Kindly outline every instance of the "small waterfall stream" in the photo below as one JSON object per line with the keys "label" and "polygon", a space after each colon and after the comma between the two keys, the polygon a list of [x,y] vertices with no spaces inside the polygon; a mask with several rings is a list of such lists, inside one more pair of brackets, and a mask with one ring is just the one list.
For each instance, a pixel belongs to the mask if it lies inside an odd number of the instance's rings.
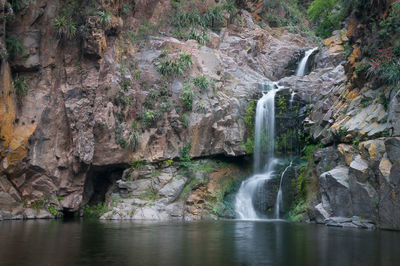
{"label": "small waterfall stream", "polygon": [[308,60],[312,53],[318,49],[318,47],[317,47],[310,49],[305,52],[305,55],[300,62],[296,71],[295,75],[298,76],[304,76],[306,73],[306,69]]}
{"label": "small waterfall stream", "polygon": [[281,207],[283,203],[282,188],[282,183],[285,175],[287,171],[291,166],[292,168],[292,163],[293,161],[290,162],[290,163],[285,169],[282,173],[281,175],[279,188],[275,205],[275,218],[278,219],[280,218],[280,207]]}
{"label": "small waterfall stream", "polygon": [[[266,85],[267,89],[263,92],[263,96],[258,100],[256,108],[254,148],[254,156],[253,175],[249,178],[241,183],[239,190],[236,195],[235,202],[235,209],[237,218],[245,220],[254,220],[265,219],[266,215],[259,214],[254,206],[255,201],[259,198],[259,193],[263,193],[263,187],[270,179],[274,178],[275,173],[274,171],[278,161],[275,157],[274,151],[275,141],[275,95],[282,87],[278,86],[277,82],[272,82]],[[283,204],[283,191],[282,186],[284,177],[287,171],[292,165],[292,160],[282,173],[280,178],[279,189],[276,199],[274,217],[279,219],[280,215],[280,210]],[[310,56],[318,47],[306,51],[304,58],[302,58],[296,72],[296,76],[304,76],[306,72],[306,67]],[[293,90],[290,97],[289,107],[291,111],[292,109],[295,93]],[[291,144],[292,147],[292,139]]]}

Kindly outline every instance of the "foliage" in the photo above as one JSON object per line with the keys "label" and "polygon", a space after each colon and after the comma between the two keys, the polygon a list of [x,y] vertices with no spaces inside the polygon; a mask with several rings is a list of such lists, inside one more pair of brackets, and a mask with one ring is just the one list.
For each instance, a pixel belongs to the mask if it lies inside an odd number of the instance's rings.
{"label": "foliage", "polygon": [[361,75],[359,74],[364,73],[371,67],[370,63],[366,62],[362,62],[364,63],[360,63],[356,68],[355,71],[357,75]]}
{"label": "foliage", "polygon": [[243,119],[245,124],[247,137],[246,141],[241,147],[245,150],[247,154],[249,154],[253,153],[254,149],[254,136],[255,120],[256,106],[256,102],[255,100],[251,100],[249,106],[247,107],[246,114],[245,114]]}
{"label": "foliage", "polygon": [[29,89],[29,86],[26,81],[25,78],[17,76],[14,81],[13,84],[13,86],[14,92],[16,96],[19,100],[23,98],[22,97],[26,95]]}
{"label": "foliage", "polygon": [[59,213],[59,212],[56,208],[54,204],[51,204],[48,209],[49,213],[50,213],[54,216],[56,216],[56,217],[60,215],[62,213]]}
{"label": "foliage", "polygon": [[254,151],[254,139],[252,138],[247,138],[245,143],[242,145],[240,146],[245,150],[246,154],[252,154]]}
{"label": "foliage", "polygon": [[336,0],[314,0],[309,7],[307,11],[308,14],[310,18],[314,21],[318,20],[322,14],[329,12],[334,8],[338,1]]}
{"label": "foliage", "polygon": [[207,79],[205,75],[201,75],[196,77],[193,79],[193,84],[197,87],[203,92],[207,92],[210,86],[210,82]]}
{"label": "foliage", "polygon": [[139,169],[144,166],[148,164],[147,163],[146,161],[138,160],[136,161],[132,161],[131,164],[131,170],[134,170]]}
{"label": "foliage", "polygon": [[362,98],[360,104],[361,102],[362,107],[364,107],[364,108],[369,106],[371,104],[371,100],[365,97]]}
{"label": "foliage", "polygon": [[295,222],[299,222],[303,219],[304,215],[304,214],[308,208],[308,205],[306,201],[304,200],[302,200],[295,203],[294,208],[291,209],[288,215],[288,219],[291,221]]}
{"label": "foliage", "polygon": [[313,22],[317,24],[315,30],[317,35],[323,38],[331,37],[332,31],[340,28],[340,23],[344,18],[343,6],[341,1],[331,0],[314,0],[309,7],[307,11],[308,16],[310,17]]}
{"label": "foliage", "polygon": [[145,111],[143,117],[145,126],[148,127],[152,126],[154,123],[156,119],[156,117],[154,111],[150,110],[146,110],[148,111]]}
{"label": "foliage", "polygon": [[180,166],[187,170],[191,169],[193,165],[192,164],[190,154],[191,146],[190,144],[186,144],[180,151],[180,155],[179,159],[180,163]]}
{"label": "foliage", "polygon": [[379,25],[382,29],[378,32],[381,37],[385,39],[388,38],[392,37],[392,35],[398,33],[400,30],[400,2],[396,1],[398,2],[393,3],[391,10],[388,16],[385,20],[380,20]]}
{"label": "foliage", "polygon": [[186,128],[189,126],[189,119],[188,119],[186,114],[182,114],[180,118],[180,120],[183,126]]}
{"label": "foliage", "polygon": [[378,49],[375,58],[371,60],[371,65],[367,72],[367,77],[377,76],[381,82],[388,85],[398,89],[400,82],[400,56],[399,47],[389,47],[382,49]]}
{"label": "foliage", "polygon": [[99,22],[104,26],[108,25],[111,21],[111,13],[109,11],[105,10],[100,10],[96,12],[96,14],[99,18]]}
{"label": "foliage", "polygon": [[183,102],[187,110],[192,110],[193,101],[195,97],[195,94],[191,86],[185,86],[182,90],[180,97],[180,98]]}
{"label": "foliage", "polygon": [[135,35],[135,38],[138,40],[143,40],[147,39],[149,35],[155,32],[157,28],[153,23],[147,20],[139,26],[137,31]]}
{"label": "foliage", "polygon": [[306,11],[304,7],[304,3],[302,3],[298,0],[289,0],[285,1],[274,0],[264,1],[264,8],[261,14],[262,21],[259,22],[259,25],[264,28],[265,23],[272,27],[286,27],[290,32],[297,33],[302,33],[306,34],[309,38],[315,39],[315,34],[311,31],[309,27],[309,23],[306,18]]}
{"label": "foliage", "polygon": [[24,54],[25,52],[25,48],[22,43],[22,38],[16,35],[12,35],[8,37],[5,39],[7,46],[7,50],[11,60],[15,59],[18,56],[20,56]]}
{"label": "foliage", "polygon": [[122,9],[121,11],[124,16],[126,16],[133,12],[135,8],[135,3],[136,5],[135,1],[133,1],[129,3],[125,3],[122,5]]}
{"label": "foliage", "polygon": [[211,7],[201,1],[183,1],[181,2],[173,2],[176,11],[173,15],[173,25],[179,29],[186,28],[192,26],[203,28],[205,29],[218,30],[225,24],[226,18],[224,15],[225,12],[232,15],[237,11],[232,1],[226,1],[222,4]]}
{"label": "foliage", "polygon": [[199,44],[204,45],[209,41],[209,33],[204,30],[191,27],[189,30],[179,30],[175,32],[175,36],[179,39],[184,40],[196,40]]}
{"label": "foliage", "polygon": [[108,209],[105,203],[98,203],[98,204],[90,206],[85,206],[83,209],[84,216],[87,217],[99,218],[100,217],[107,212],[108,212]]}
{"label": "foliage", "polygon": [[337,132],[337,133],[339,137],[343,137],[347,136],[348,132],[348,129],[342,126],[340,126]]}
{"label": "foliage", "polygon": [[193,63],[190,55],[185,53],[180,54],[174,59],[171,58],[168,53],[168,50],[164,50],[161,54],[159,59],[155,62],[155,64],[157,71],[165,77],[180,76],[184,74],[186,70],[187,70],[191,67]]}
{"label": "foliage", "polygon": [[71,18],[66,17],[61,15],[55,18],[54,21],[53,25],[56,31],[59,38],[71,40],[75,38],[77,34],[77,23]]}
{"label": "foliage", "polygon": [[128,144],[132,151],[134,151],[138,142],[139,135],[138,132],[138,127],[136,122],[134,120],[131,124],[131,132],[128,139]]}
{"label": "foliage", "polygon": [[204,184],[204,180],[195,178],[193,178],[190,182],[186,184],[183,190],[182,195],[184,196],[190,192],[191,191],[196,189],[202,185]]}

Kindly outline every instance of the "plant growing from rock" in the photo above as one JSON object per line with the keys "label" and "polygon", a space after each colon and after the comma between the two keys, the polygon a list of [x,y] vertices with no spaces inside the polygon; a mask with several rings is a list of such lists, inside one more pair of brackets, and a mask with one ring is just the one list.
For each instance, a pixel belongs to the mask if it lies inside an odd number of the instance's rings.
{"label": "plant growing from rock", "polygon": [[143,115],[143,119],[144,123],[147,128],[152,126],[154,124],[156,117],[154,111],[150,110],[146,110],[148,111],[145,111]]}
{"label": "plant growing from rock", "polygon": [[193,63],[190,55],[185,53],[182,53],[178,55],[175,59],[172,59],[169,55],[168,50],[163,50],[159,58],[155,63],[155,64],[157,71],[165,77],[180,76],[184,74],[186,70],[187,70],[191,67]]}
{"label": "plant growing from rock", "polygon": [[247,108],[246,113],[244,116],[244,121],[246,129],[246,133],[247,137],[245,143],[240,147],[245,150],[247,154],[249,154],[253,153],[254,149],[254,133],[255,121],[256,105],[256,101],[252,100]]}
{"label": "plant growing from rock", "polygon": [[109,11],[105,10],[100,10],[96,12],[96,14],[99,18],[99,22],[104,26],[107,26],[111,21],[111,13]]}
{"label": "plant growing from rock", "polygon": [[201,92],[207,92],[209,89],[211,85],[209,81],[207,79],[205,75],[201,75],[194,78],[193,79],[193,84],[201,90]]}
{"label": "plant growing from rock", "polygon": [[189,119],[188,119],[186,114],[182,114],[180,118],[180,120],[183,126],[186,128],[189,126]]}
{"label": "plant growing from rock", "polygon": [[184,104],[186,109],[188,110],[192,110],[193,101],[195,96],[195,94],[191,86],[185,86],[182,90],[180,97]]}
{"label": "plant growing from rock", "polygon": [[7,46],[7,50],[11,60],[15,59],[18,56],[20,56],[24,54],[25,52],[25,48],[22,43],[22,38],[16,35],[12,35],[8,37],[5,39]]}
{"label": "plant growing from rock", "polygon": [[83,207],[83,212],[85,217],[89,217],[98,218],[105,214],[107,211],[108,213],[108,208],[105,203],[99,203],[91,206],[87,206]]}
{"label": "plant growing from rock", "polygon": [[134,151],[138,143],[139,136],[138,131],[138,126],[135,120],[131,124],[131,131],[128,140],[128,146],[132,149],[130,150]]}
{"label": "plant growing from rock", "polygon": [[62,15],[55,18],[54,21],[53,25],[59,38],[71,40],[75,38],[77,34],[77,24],[72,18],[68,18]]}
{"label": "plant growing from rock", "polygon": [[25,78],[17,76],[14,81],[13,84],[13,89],[16,96],[18,100],[21,100],[23,96],[24,96],[28,93],[29,87],[29,86],[26,81]]}
{"label": "plant growing from rock", "polygon": [[188,144],[181,149],[180,150],[180,155],[179,159],[180,163],[180,166],[184,168],[186,172],[187,171],[190,170],[193,166],[192,161],[191,163],[191,158],[190,154],[191,146],[192,145]]}

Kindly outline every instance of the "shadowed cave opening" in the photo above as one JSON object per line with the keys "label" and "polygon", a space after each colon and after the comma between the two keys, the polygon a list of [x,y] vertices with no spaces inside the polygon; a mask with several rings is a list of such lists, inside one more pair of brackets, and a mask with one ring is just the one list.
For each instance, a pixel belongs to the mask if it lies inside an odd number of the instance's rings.
{"label": "shadowed cave opening", "polygon": [[112,165],[108,166],[100,166],[102,167],[93,166],[89,172],[85,181],[83,197],[82,205],[86,205],[91,206],[101,203],[105,202],[107,195],[106,195],[110,190],[117,180],[121,178],[123,171],[130,166],[124,165]]}

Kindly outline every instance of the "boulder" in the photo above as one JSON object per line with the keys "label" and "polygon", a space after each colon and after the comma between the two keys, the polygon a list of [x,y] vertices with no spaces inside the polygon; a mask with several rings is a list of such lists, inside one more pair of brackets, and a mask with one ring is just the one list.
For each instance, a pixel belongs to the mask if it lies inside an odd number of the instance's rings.
{"label": "boulder", "polygon": [[352,216],[352,203],[350,191],[349,178],[349,169],[343,166],[339,166],[331,170],[320,175],[319,179],[321,190],[322,204],[331,206],[332,211],[335,216]]}

